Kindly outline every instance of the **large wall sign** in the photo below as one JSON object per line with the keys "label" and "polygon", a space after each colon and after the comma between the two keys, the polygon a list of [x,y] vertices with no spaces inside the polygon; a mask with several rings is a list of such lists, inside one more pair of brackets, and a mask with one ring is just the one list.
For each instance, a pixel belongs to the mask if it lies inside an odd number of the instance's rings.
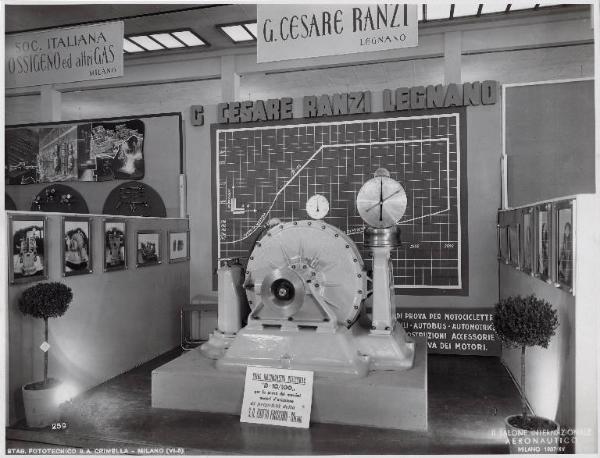
{"label": "large wall sign", "polygon": [[7,88],[12,88],[79,81],[104,79],[123,76],[123,46],[124,26],[122,21],[91,25],[6,35],[5,52],[5,84]]}
{"label": "large wall sign", "polygon": [[[487,80],[482,82],[466,82],[461,85],[456,84],[403,87],[394,90],[384,89],[382,93],[383,111],[388,112],[404,111],[422,109],[486,105],[495,104],[498,96],[498,86],[496,81]],[[278,99],[237,101],[217,104],[217,122],[223,124],[233,124],[293,119],[294,101],[291,97],[283,97]],[[302,117],[307,118],[316,118],[371,113],[372,109],[372,91],[358,91],[356,92],[304,96],[302,100]],[[192,112],[192,117],[200,116],[199,112]]]}
{"label": "large wall sign", "polygon": [[377,168],[385,166],[406,190],[408,201],[406,213],[399,222],[403,245],[393,252],[394,281],[397,291],[413,294],[467,294],[467,274],[465,153],[466,131],[465,109],[432,110],[425,115],[394,115],[382,113],[316,121],[312,120],[247,124],[234,126],[226,124],[213,125],[212,138],[214,165],[215,258],[247,257],[264,224],[271,218],[278,218],[284,222],[309,218],[313,202],[321,202],[319,209],[328,207],[324,220],[346,232],[356,242],[369,268],[369,250],[363,247],[363,222],[355,208],[356,195],[363,183],[372,177]]}
{"label": "large wall sign", "polygon": [[257,62],[263,62],[354,53],[370,51],[379,51],[418,46],[418,26],[417,5],[398,4],[344,5],[328,5],[258,4],[257,9]]}
{"label": "large wall sign", "polygon": [[138,119],[115,122],[64,123],[6,128],[5,133],[6,144],[5,149],[6,159],[5,176],[6,184],[19,184],[48,183],[74,181],[104,181],[116,179],[142,179],[144,175],[144,122]]}

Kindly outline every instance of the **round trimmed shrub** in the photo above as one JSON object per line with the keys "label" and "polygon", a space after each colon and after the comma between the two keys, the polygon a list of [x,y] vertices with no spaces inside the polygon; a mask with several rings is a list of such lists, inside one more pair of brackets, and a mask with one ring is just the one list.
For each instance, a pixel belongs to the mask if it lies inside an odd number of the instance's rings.
{"label": "round trimmed shrub", "polygon": [[23,292],[18,304],[19,310],[23,313],[38,318],[44,319],[58,317],[62,316],[67,310],[73,298],[73,294],[71,288],[60,282],[47,282],[37,284],[28,288]]}

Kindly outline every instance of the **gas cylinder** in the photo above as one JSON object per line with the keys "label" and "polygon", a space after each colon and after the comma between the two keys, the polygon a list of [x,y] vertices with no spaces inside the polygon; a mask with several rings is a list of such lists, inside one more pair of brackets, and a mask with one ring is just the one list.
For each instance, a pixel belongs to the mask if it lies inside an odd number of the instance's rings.
{"label": "gas cylinder", "polygon": [[247,316],[249,312],[249,308],[246,293],[243,287],[244,275],[244,270],[238,258],[220,260],[220,265],[217,271],[218,281],[218,330],[227,335],[231,335],[236,333],[241,329],[243,318]]}

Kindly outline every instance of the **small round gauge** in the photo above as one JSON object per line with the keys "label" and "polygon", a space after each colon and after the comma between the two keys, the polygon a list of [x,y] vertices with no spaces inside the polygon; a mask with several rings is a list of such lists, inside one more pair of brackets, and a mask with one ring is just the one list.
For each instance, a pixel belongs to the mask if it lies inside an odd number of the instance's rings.
{"label": "small round gauge", "polygon": [[306,210],[309,216],[314,219],[320,219],[324,218],[327,214],[329,210],[329,203],[326,197],[320,194],[316,194],[311,196],[306,203]]}
{"label": "small round gauge", "polygon": [[369,226],[379,228],[385,228],[390,227],[397,223],[404,214],[406,209],[407,199],[405,191],[401,184],[389,177],[389,171],[379,169],[373,178],[364,183],[357,195],[357,208],[359,213],[362,218]]}

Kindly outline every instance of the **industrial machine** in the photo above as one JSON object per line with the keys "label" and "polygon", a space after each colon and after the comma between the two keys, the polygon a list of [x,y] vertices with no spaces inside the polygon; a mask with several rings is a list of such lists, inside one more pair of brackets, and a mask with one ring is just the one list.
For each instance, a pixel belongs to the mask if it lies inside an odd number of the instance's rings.
{"label": "industrial machine", "polygon": [[[271,221],[255,244],[250,254],[243,278],[244,298],[233,280],[238,277],[239,265],[232,276],[230,265],[222,265],[219,271],[219,328],[201,349],[205,355],[216,360],[216,369],[243,372],[248,365],[310,370],[319,375],[365,377],[373,370],[399,370],[412,368],[416,345],[396,321],[392,269],[389,252],[400,244],[400,233],[397,224],[406,209],[406,195],[402,186],[384,169],[378,169],[373,178],[364,183],[357,196],[357,209],[366,224],[363,243],[372,251],[373,272],[370,279],[359,251],[353,241],[339,229],[318,219],[287,222]],[[246,326],[241,328],[240,313],[248,304],[250,308]],[[370,317],[366,310],[366,299],[372,296],[372,310]],[[317,218],[327,214],[316,200]]]}

